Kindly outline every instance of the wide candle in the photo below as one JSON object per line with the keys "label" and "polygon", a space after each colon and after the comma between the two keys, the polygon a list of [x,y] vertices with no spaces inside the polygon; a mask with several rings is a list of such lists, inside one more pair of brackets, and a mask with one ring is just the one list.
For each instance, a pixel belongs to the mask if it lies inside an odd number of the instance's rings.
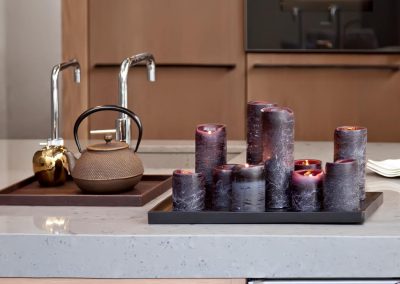
{"label": "wide candle", "polygon": [[345,159],[355,159],[358,163],[358,171],[357,175],[359,190],[360,200],[365,200],[365,175],[366,155],[367,133],[367,128],[363,127],[353,126],[343,126],[335,129],[334,138],[334,160]]}
{"label": "wide candle", "polygon": [[248,164],[258,164],[263,161],[262,130],[262,115],[261,110],[264,108],[278,106],[274,103],[270,103],[265,101],[251,101],[247,103],[247,151],[246,160]]}
{"label": "wide candle", "polygon": [[213,171],[213,180],[214,184],[212,196],[212,209],[216,211],[230,211],[231,207],[232,191],[232,170],[237,164],[227,164],[215,167]]}
{"label": "wide candle", "polygon": [[195,137],[195,172],[204,174],[205,182],[206,194],[205,209],[212,209],[212,197],[213,179],[212,172],[215,167],[221,165],[226,164],[227,149],[226,146],[226,129],[225,125],[219,124],[203,124],[197,126]]}
{"label": "wide candle", "polygon": [[289,186],[290,182],[291,172],[294,166],[294,115],[291,109],[283,107],[271,107],[262,109],[263,131],[263,158],[265,162],[266,192],[266,205],[267,209],[278,209],[290,207],[290,190]]}
{"label": "wide candle", "polygon": [[200,211],[204,209],[205,201],[205,191],[204,178],[201,173],[194,173],[190,171],[184,170],[176,170],[173,172],[172,187],[173,211]]}
{"label": "wide candle", "polygon": [[265,183],[264,168],[262,164],[258,165],[252,165],[246,164],[244,165],[239,165],[235,166],[232,170],[232,204],[231,211],[257,212],[265,212]]}
{"label": "wide candle", "polygon": [[316,169],[321,169],[321,164],[322,164],[321,160],[313,159],[299,159],[294,161],[294,169],[295,171],[299,170]]}
{"label": "wide candle", "polygon": [[358,181],[357,179],[358,165],[357,161],[353,159],[348,159],[346,160],[339,160],[333,163],[326,163],[326,169],[324,181],[323,200],[323,208],[327,211],[356,211],[360,210],[360,205]]}
{"label": "wide candle", "polygon": [[322,202],[323,180],[324,174],[321,169],[311,169],[307,170],[298,170],[292,172],[291,187],[292,209],[296,211],[319,211],[321,208]]}

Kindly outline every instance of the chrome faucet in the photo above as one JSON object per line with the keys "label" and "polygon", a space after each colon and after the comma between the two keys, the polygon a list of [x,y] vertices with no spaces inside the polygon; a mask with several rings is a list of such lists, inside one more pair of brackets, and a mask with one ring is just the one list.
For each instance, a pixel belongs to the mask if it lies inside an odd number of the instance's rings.
{"label": "chrome faucet", "polygon": [[76,83],[80,83],[80,64],[76,59],[72,59],[72,60],[55,65],[52,70],[51,77],[51,137],[47,144],[50,146],[59,146],[63,144],[63,140],[59,136],[59,87],[58,83],[59,73],[63,70],[69,67],[74,67],[74,80]]}
{"label": "chrome faucet", "polygon": [[[119,105],[125,108],[128,108],[128,89],[127,85],[128,73],[130,67],[134,66],[143,61],[146,61],[147,70],[148,74],[148,80],[151,82],[155,82],[156,78],[155,72],[156,68],[155,61],[153,55],[149,53],[141,53],[127,58],[122,62],[119,75]],[[131,133],[130,120],[128,116],[122,113],[116,121],[116,140],[120,141],[124,141],[130,145],[131,143]]]}

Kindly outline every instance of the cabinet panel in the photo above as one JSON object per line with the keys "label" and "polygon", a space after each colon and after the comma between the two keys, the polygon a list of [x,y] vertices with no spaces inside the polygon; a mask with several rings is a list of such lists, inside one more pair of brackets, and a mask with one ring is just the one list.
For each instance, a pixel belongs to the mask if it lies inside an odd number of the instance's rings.
{"label": "cabinet panel", "polygon": [[248,54],[248,75],[247,88],[248,100],[265,99],[291,108],[295,111],[296,125],[296,140],[332,140],[334,128],[341,125],[362,125],[368,128],[368,141],[400,141],[400,124],[398,124],[398,111],[400,104],[400,73],[396,67],[400,62],[400,56],[370,55],[303,55]]}
{"label": "cabinet panel", "polygon": [[154,54],[157,62],[162,63],[235,64],[238,57],[243,57],[243,1],[239,0],[118,0],[111,1],[106,0],[91,0],[89,4],[90,10],[90,60],[92,64],[120,63],[126,57],[146,51]]}
{"label": "cabinet panel", "polygon": [[[128,81],[128,102],[129,108],[138,114],[142,120],[144,127],[144,139],[193,139],[196,125],[201,123],[218,122],[227,124],[228,139],[244,139],[244,133],[245,101],[244,68],[199,68],[177,67],[157,67],[157,81],[153,83],[148,82],[145,67],[136,67],[130,71]],[[118,100],[118,76],[119,68],[94,68],[91,73],[90,102],[91,106],[103,104],[116,104]],[[108,113],[97,113],[90,121],[91,129],[113,128],[115,116]]]}

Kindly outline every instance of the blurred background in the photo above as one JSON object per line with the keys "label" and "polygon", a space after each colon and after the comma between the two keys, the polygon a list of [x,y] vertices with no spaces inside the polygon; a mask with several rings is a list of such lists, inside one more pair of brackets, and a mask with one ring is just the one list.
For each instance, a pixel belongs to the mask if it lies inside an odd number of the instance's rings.
{"label": "blurred background", "polygon": [[61,61],[61,0],[42,0],[38,1],[20,0],[0,0],[0,138],[37,138],[46,139],[50,133],[50,81],[51,67]]}

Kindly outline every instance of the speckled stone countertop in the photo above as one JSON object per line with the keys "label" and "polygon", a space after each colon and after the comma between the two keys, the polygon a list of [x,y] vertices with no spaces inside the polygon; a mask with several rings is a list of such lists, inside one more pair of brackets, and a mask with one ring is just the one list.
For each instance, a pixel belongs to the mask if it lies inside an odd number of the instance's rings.
{"label": "speckled stone countertop", "polygon": [[[166,193],[143,207],[121,208],[99,207],[48,207],[0,206],[0,277],[78,277],[103,278],[237,278],[400,278],[400,178],[387,179],[367,172],[367,191],[384,191],[384,204],[362,225],[147,225],[147,211],[171,193]],[[2,160],[1,187],[31,174],[30,165],[22,164],[25,160],[30,161],[33,150],[37,148],[37,141],[4,141],[0,142]],[[296,142],[295,149],[295,158],[315,158],[330,161],[333,156],[333,142]],[[368,148],[368,157],[375,160],[400,157],[400,144],[390,143],[369,143]],[[170,146],[171,153],[185,152],[190,154],[193,150],[191,142],[183,143],[164,141],[157,145],[143,147],[143,152],[161,152]],[[244,142],[237,142],[232,148],[232,153],[242,151],[230,162],[245,162]],[[156,172],[165,171],[170,174],[170,169],[155,169]]]}

